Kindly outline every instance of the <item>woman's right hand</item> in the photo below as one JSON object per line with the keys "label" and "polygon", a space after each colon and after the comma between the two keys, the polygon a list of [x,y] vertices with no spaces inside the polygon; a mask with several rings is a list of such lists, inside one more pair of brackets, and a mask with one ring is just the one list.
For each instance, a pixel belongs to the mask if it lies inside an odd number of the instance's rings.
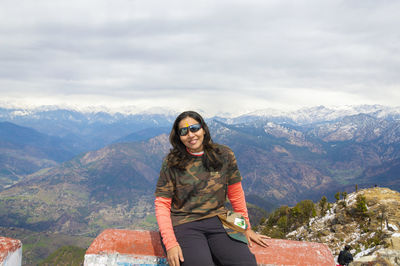
{"label": "woman's right hand", "polygon": [[179,266],[181,261],[182,263],[184,260],[182,251],[180,246],[178,245],[174,247],[173,247],[167,251],[167,256],[168,262],[170,266]]}

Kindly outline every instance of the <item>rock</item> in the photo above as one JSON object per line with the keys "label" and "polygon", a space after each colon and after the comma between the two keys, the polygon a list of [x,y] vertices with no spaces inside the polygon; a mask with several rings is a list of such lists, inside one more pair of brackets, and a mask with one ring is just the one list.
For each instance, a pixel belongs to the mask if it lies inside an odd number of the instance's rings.
{"label": "rock", "polygon": [[378,251],[373,255],[367,256],[365,256],[360,258],[353,261],[354,262],[349,265],[354,266],[377,265],[388,266],[396,265],[400,265],[400,251],[396,250],[387,249],[383,249]]}
{"label": "rock", "polygon": [[333,232],[338,233],[342,231],[343,231],[343,226],[340,224],[334,224],[332,227]]}
{"label": "rock", "polygon": [[375,261],[377,257],[374,255],[370,255],[372,256],[364,256],[358,259],[357,259],[350,264],[353,266],[360,266],[369,265],[365,263],[367,263]]}
{"label": "rock", "polygon": [[392,263],[387,265],[400,265],[400,250],[384,249],[377,252],[377,257],[387,262]]}
{"label": "rock", "polygon": [[388,243],[391,249],[398,250],[400,251],[400,237],[393,237],[393,236],[389,239]]}
{"label": "rock", "polygon": [[336,216],[332,221],[332,224],[335,224],[346,225],[348,221],[347,221],[346,217],[343,213],[339,212],[338,213],[337,211]]}
{"label": "rock", "polygon": [[325,229],[320,231],[321,235],[326,236],[330,235],[331,233],[329,229]]}
{"label": "rock", "polygon": [[341,232],[335,234],[335,238],[341,240],[341,239],[345,239],[347,235],[345,233]]}

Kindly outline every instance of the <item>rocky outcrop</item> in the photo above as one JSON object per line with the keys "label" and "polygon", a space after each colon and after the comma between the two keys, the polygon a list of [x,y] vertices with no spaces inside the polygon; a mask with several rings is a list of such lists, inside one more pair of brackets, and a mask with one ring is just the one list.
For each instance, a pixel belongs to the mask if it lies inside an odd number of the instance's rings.
{"label": "rocky outcrop", "polygon": [[[344,199],[340,200],[336,203],[326,212],[324,216],[311,219],[309,223],[291,232],[286,236],[290,239],[303,240],[319,242],[327,244],[336,256],[345,245],[349,245],[353,248],[351,251],[354,257],[354,265],[363,265],[361,263],[385,261],[389,264],[382,265],[400,265],[400,193],[389,189],[376,187],[377,188],[364,189],[350,194]],[[366,205],[363,209],[363,201]]]}

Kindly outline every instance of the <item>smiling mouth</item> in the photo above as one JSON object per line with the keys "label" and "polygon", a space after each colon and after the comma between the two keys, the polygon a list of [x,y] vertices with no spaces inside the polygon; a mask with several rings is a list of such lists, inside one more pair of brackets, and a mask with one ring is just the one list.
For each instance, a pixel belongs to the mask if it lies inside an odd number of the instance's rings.
{"label": "smiling mouth", "polygon": [[191,143],[192,145],[197,143],[197,140],[193,140],[189,141],[190,145]]}

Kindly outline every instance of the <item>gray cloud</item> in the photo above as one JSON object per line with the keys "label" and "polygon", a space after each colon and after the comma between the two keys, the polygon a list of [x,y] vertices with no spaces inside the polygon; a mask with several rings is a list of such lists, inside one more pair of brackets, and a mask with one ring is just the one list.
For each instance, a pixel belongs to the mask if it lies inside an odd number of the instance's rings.
{"label": "gray cloud", "polygon": [[79,104],[92,103],[89,99],[100,99],[104,102],[122,102],[127,104],[193,106],[214,111],[235,111],[274,106],[376,103],[394,105],[399,102],[400,37],[398,32],[400,3],[396,1],[222,1],[81,1],[56,1],[52,0],[22,1],[17,7],[13,1],[3,0],[0,4],[0,97],[7,99],[31,98],[39,103],[41,98],[60,103],[66,98]]}

